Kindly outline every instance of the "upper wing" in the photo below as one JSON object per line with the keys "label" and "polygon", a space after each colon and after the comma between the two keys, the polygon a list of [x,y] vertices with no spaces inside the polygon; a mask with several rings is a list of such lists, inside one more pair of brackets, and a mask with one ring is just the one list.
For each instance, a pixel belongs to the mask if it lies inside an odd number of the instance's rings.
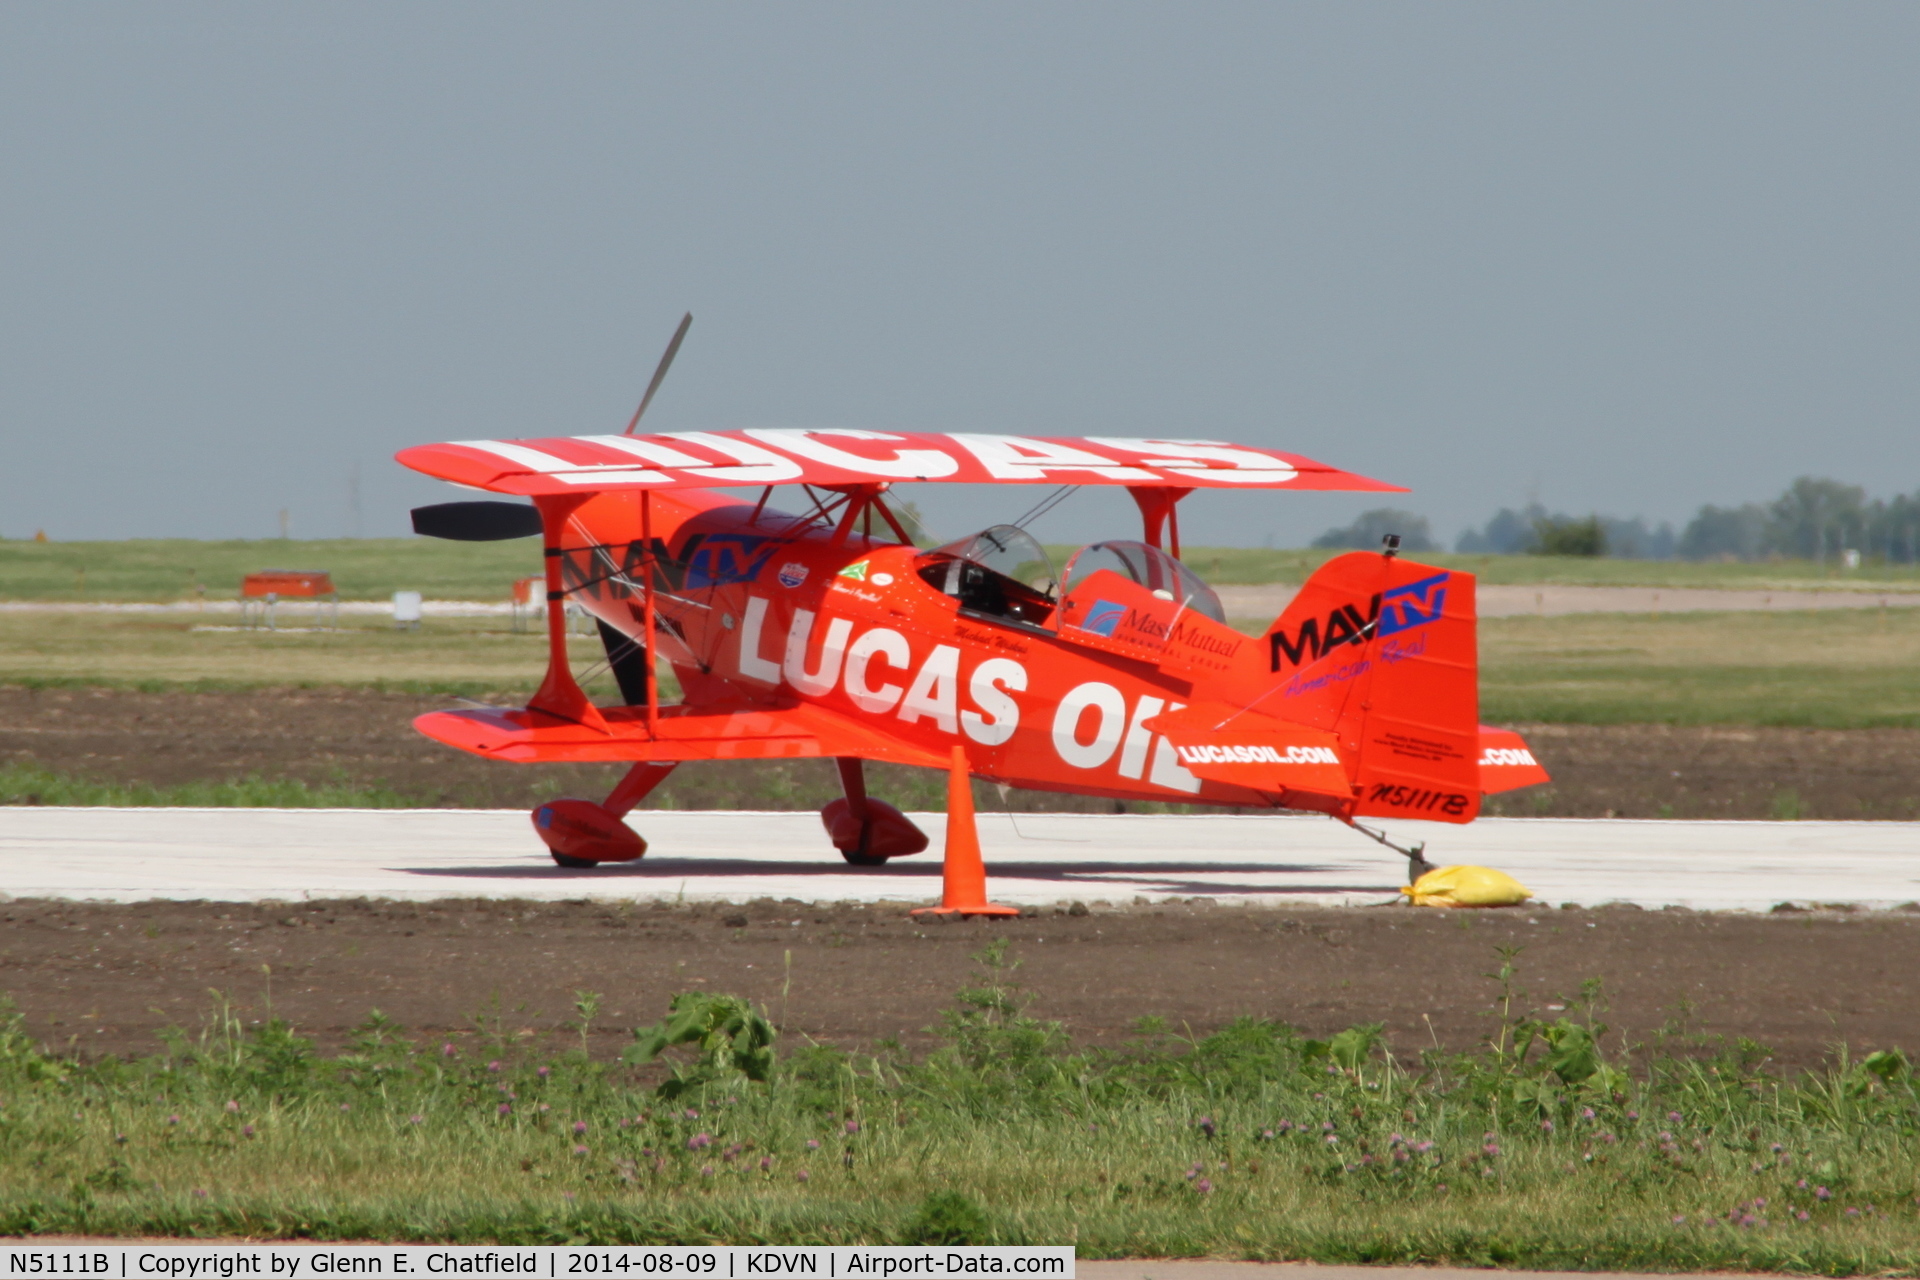
{"label": "upper wing", "polygon": [[1288,453],[1204,440],[1115,437],[1067,438],[973,434],[891,433],[852,429],[750,429],[641,435],[598,435],[509,441],[471,440],[407,448],[397,460],[427,475],[484,490],[530,496],[622,489],[666,489],[802,483],[826,486],[899,481],[966,483],[1033,483],[1402,492],[1406,490]]}

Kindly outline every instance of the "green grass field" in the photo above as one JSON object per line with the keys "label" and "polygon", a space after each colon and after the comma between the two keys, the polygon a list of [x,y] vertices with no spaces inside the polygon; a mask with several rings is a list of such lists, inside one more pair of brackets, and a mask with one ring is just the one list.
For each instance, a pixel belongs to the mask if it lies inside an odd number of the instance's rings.
{"label": "green grass field", "polygon": [[[0,681],[16,684],[95,684],[161,688],[246,688],[278,685],[371,687],[475,697],[496,691],[528,692],[537,687],[546,663],[546,637],[539,631],[513,632],[507,616],[428,618],[415,630],[400,630],[381,618],[347,615],[338,631],[240,630],[234,614],[141,615],[50,612],[0,613]],[[582,675],[605,655],[597,636],[573,635],[569,645]],[[612,696],[613,682],[602,679],[589,689],[598,696]]]}
{"label": "green grass field", "polygon": [[1776,613],[1602,614],[1481,620],[1482,719],[1498,722],[1626,723],[1784,725],[1833,728],[1920,727],[1920,609]]}
{"label": "green grass field", "polygon": [[[1920,725],[1920,609],[1755,613],[1605,614],[1487,619],[1480,622],[1483,718],[1503,722],[1795,725],[1841,728]],[[536,687],[545,665],[543,636],[513,632],[504,617],[428,619],[417,631],[400,631],[377,619],[348,617],[340,632],[196,631],[194,625],[233,623],[231,616],[0,612],[0,682],[24,685],[105,685],[150,689],[357,686],[471,697],[523,695]],[[614,697],[596,637],[572,638],[575,666],[596,698]]]}
{"label": "green grass field", "polygon": [[[604,1243],[1073,1243],[1082,1256],[1201,1256],[1635,1271],[1773,1270],[1820,1274],[1910,1274],[1920,1262],[1920,1096],[1899,1053],[1845,1057],[1799,1080],[1766,1073],[1758,1047],[1669,1043],[1629,1050],[1577,999],[1574,1015],[1535,1015],[1514,998],[1511,950],[1500,963],[1486,1048],[1466,1055],[1382,1045],[1373,1026],[1313,1042],[1276,1023],[1245,1018],[1201,1039],[1143,1018],[1137,1040],[1119,1051],[1077,1049],[1061,1026],[1028,1017],[999,942],[945,1015],[937,1048],[918,1060],[883,1045],[875,1056],[778,1042],[764,1012],[724,995],[681,997],[691,1039],[663,1083],[658,1070],[591,1060],[561,1037],[527,1038],[483,1012],[470,1033],[421,1041],[374,1013],[346,1052],[326,1057],[272,1018],[244,1026],[222,1002],[200,1036],[177,1035],[163,1054],[132,1062],[47,1052],[0,1023],[0,1233]],[[598,997],[576,992],[583,1023]]]}
{"label": "green grass field", "polygon": [[469,544],[413,537],[385,539],[199,541],[156,539],[103,542],[46,542],[0,540],[0,600],[143,602],[234,598],[245,573],[273,569],[327,570],[344,600],[388,599],[395,590],[419,590],[432,599],[507,601],[514,580],[543,571],[538,539]]}
{"label": "green grass field", "polygon": [[[424,538],[379,539],[207,541],[153,539],[104,542],[47,542],[0,540],[0,600],[132,602],[232,598],[244,573],[271,568],[328,570],[344,599],[381,600],[402,589],[418,590],[435,599],[506,600],[512,580],[540,572],[539,548],[532,539],[489,543],[456,543]],[[1681,587],[1920,589],[1920,571],[1907,565],[1869,565],[1851,574],[1809,562],[1697,563],[1523,556],[1462,556],[1434,553],[1421,559],[1473,572],[1489,584],[1552,584]],[[1219,584],[1298,583],[1335,551],[1187,548],[1185,558],[1205,579]],[[1051,547],[1058,565],[1077,548]]]}
{"label": "green grass field", "polygon": [[[1488,585],[1539,585],[1626,586],[1655,588],[1920,590],[1920,569],[1906,565],[1867,564],[1853,573],[1807,561],[1741,562],[1692,562],[1514,555],[1463,555],[1433,551],[1409,556],[1420,561],[1473,573]],[[1193,547],[1184,549],[1183,560],[1208,582],[1218,584],[1299,583],[1327,559],[1344,552],[1324,550],[1277,550]],[[1076,548],[1048,548],[1061,561]]]}

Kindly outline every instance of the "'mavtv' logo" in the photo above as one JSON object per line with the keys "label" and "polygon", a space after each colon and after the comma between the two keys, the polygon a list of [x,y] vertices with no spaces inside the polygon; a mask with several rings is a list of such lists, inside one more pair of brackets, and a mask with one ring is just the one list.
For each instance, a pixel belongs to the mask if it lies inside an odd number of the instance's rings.
{"label": "'mavtv' logo", "polygon": [[1289,667],[1306,667],[1340,646],[1410,630],[1438,620],[1443,615],[1449,573],[1444,572],[1422,580],[1392,588],[1371,598],[1364,619],[1355,603],[1336,606],[1322,619],[1308,617],[1291,637],[1283,627],[1269,634],[1271,671],[1278,673]]}

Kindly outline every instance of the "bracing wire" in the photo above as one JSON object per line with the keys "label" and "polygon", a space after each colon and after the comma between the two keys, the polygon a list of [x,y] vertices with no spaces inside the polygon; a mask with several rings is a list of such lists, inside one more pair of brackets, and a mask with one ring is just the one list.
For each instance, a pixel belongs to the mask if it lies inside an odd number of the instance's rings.
{"label": "bracing wire", "polygon": [[1031,522],[1046,514],[1082,487],[1078,485],[1062,485],[1038,503],[1025,514],[1012,522],[1015,527],[1024,528]]}

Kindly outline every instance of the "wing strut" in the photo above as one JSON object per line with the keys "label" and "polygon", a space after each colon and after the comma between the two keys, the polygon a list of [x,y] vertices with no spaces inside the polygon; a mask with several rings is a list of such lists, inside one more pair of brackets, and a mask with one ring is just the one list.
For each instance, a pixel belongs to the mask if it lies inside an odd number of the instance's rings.
{"label": "wing strut", "polygon": [[646,705],[646,723],[649,736],[658,738],[658,696],[655,600],[655,559],[654,542],[651,530],[651,490],[643,490],[641,496],[642,539],[646,552],[645,558],[644,637]]}
{"label": "wing strut", "polygon": [[562,567],[562,539],[567,522],[576,509],[591,498],[593,493],[534,497],[542,520],[549,648],[549,666],[542,684],[528,704],[528,709],[605,733],[609,731],[603,717],[582,691],[573,676],[568,655]]}
{"label": "wing strut", "polygon": [[1177,512],[1177,503],[1192,492],[1192,488],[1154,485],[1129,485],[1127,489],[1139,508],[1143,519],[1143,540],[1157,548],[1161,548],[1163,531],[1169,536],[1171,554],[1176,560],[1180,558],[1180,547]]}

